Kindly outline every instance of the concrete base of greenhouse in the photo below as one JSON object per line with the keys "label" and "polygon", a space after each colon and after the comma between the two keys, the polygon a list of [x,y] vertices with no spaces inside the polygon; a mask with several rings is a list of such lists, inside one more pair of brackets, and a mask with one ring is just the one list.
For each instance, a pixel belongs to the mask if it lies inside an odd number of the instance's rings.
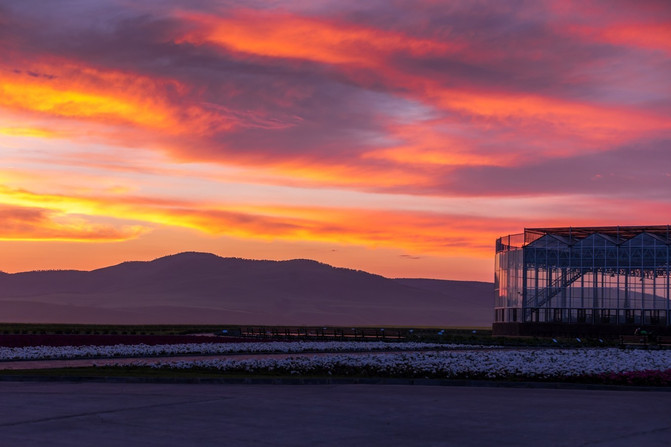
{"label": "concrete base of greenhouse", "polygon": [[500,322],[492,324],[492,336],[527,336],[550,337],[574,337],[597,338],[611,339],[618,338],[623,335],[633,335],[637,328],[643,329],[656,335],[671,336],[671,326],[664,326],[660,325],[652,326],[624,325],[605,324],[563,323],[539,323]]}

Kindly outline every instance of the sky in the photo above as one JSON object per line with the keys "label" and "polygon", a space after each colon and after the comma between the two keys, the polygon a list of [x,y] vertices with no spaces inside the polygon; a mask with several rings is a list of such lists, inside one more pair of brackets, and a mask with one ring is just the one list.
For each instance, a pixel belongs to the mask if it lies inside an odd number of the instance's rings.
{"label": "sky", "polygon": [[492,281],[495,238],[531,227],[602,225],[661,225],[671,223],[671,4],[667,1],[571,1],[297,0],[293,1],[107,0],[0,0],[0,271],[13,272],[40,269],[93,269],[129,260],[146,260],[183,251],[205,251],[228,257],[281,260],[303,258],[394,277],[416,277]]}

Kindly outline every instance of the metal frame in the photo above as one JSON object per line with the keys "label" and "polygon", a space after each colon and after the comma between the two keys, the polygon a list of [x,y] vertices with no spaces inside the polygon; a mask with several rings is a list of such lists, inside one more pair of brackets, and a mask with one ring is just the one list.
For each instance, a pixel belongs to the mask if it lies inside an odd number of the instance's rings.
{"label": "metal frame", "polygon": [[496,299],[495,308],[495,323],[521,322],[526,323],[551,323],[671,325],[671,290],[670,259],[671,251],[670,226],[533,228],[527,229],[523,233],[501,237],[496,241],[495,280]]}

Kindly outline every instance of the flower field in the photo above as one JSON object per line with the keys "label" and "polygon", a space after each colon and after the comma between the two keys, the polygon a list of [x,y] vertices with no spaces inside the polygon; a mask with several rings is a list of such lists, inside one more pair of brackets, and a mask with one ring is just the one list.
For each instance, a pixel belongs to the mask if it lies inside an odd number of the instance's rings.
{"label": "flower field", "polygon": [[304,355],[283,359],[216,359],[188,362],[177,361],[148,364],[138,361],[135,366],[149,366],[153,368],[214,370],[230,373],[296,375],[320,375],[450,379],[563,380],[589,379],[616,382],[627,374],[633,377],[651,376],[650,371],[657,371],[656,377],[659,384],[671,384],[671,351],[622,350],[613,348],[609,349],[550,349],[453,351],[398,353],[372,353],[363,355],[341,354],[313,356]]}
{"label": "flower field", "polygon": [[297,341],[295,342],[269,342],[215,343],[149,345],[143,344],[131,345],[121,344],[110,346],[56,346],[0,347],[0,361],[23,360],[65,359],[105,357],[147,357],[193,355],[219,355],[243,353],[257,354],[270,353],[336,352],[398,351],[437,349],[472,349],[474,346],[407,342],[403,343],[395,342],[305,342]]}
{"label": "flower field", "polygon": [[[83,346],[41,346],[17,348],[0,348],[0,361],[117,358],[137,358],[131,362],[115,363],[118,368],[147,368],[151,370],[193,372],[205,371],[225,375],[360,377],[537,381],[561,381],[635,385],[671,386],[671,350],[657,350],[602,348],[575,348],[567,349],[537,348],[497,349],[490,346],[454,345],[426,343],[351,342],[333,341],[329,342],[280,342],[149,345]],[[189,355],[213,356],[199,360],[180,358]],[[235,354],[248,354],[242,358],[230,357]]]}

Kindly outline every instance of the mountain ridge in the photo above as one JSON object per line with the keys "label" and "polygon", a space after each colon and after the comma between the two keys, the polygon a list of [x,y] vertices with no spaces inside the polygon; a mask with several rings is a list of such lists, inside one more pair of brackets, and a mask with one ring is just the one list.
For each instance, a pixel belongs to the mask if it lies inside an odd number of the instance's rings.
{"label": "mountain ridge", "polygon": [[34,271],[0,275],[0,321],[20,322],[190,324],[201,323],[315,325],[466,325],[481,326],[490,325],[494,286],[490,283],[412,278],[393,279],[359,270],[338,267],[308,259],[278,261],[220,257],[211,253],[185,252],[146,261],[130,261],[89,271],[71,270]]}

